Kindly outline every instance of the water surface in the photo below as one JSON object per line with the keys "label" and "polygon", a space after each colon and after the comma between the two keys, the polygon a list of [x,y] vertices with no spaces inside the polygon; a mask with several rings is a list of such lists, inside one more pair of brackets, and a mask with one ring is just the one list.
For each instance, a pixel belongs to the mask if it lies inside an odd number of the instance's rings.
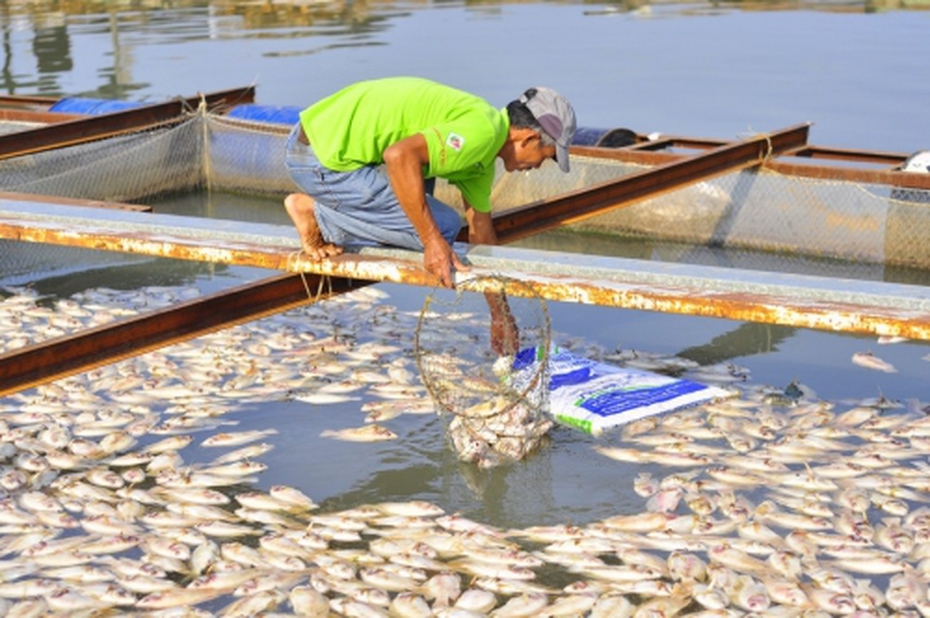
{"label": "water surface", "polygon": [[[470,90],[502,106],[528,86],[544,84],[561,90],[574,102],[581,125],[727,138],[813,121],[812,143],[906,153],[930,147],[926,105],[930,95],[925,63],[930,47],[930,13],[857,4],[805,6],[789,10],[768,10],[758,5],[543,3],[339,3],[290,6],[229,2],[171,2],[134,5],[89,4],[88,12],[72,13],[65,2],[23,6],[4,3],[0,19],[5,57],[3,80],[5,93],[153,100],[255,84],[259,104],[304,105],[352,81],[396,74],[422,75]],[[608,466],[589,449],[594,439],[563,427],[554,430],[552,444],[526,463],[484,473],[459,464],[444,445],[438,419],[420,416],[396,420],[401,439],[386,445],[356,445],[320,440],[321,429],[360,422],[358,403],[334,405],[321,412],[279,399],[249,406],[234,415],[244,428],[274,425],[281,431],[260,484],[289,483],[335,508],[382,499],[425,498],[498,525],[522,525],[582,521],[643,507],[630,490],[631,467]],[[748,368],[753,383],[781,388],[797,380],[831,402],[883,395],[900,400],[926,398],[927,345],[914,342],[879,348],[871,337],[549,302],[555,341],[681,355],[707,364],[729,362]],[[33,282],[36,290],[65,297],[86,288],[193,284],[208,292],[274,274],[250,269],[192,265],[160,260]],[[418,312],[427,291],[381,284],[397,310]],[[851,364],[852,354],[872,349],[900,370],[886,375]],[[266,220],[287,223],[279,208],[268,204]],[[606,254],[656,251],[632,243]],[[189,208],[192,198],[177,198],[174,208]]]}

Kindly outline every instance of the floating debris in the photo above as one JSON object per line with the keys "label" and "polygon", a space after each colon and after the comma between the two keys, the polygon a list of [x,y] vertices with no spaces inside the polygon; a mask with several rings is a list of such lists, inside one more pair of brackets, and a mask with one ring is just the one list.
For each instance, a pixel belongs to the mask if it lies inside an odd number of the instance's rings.
{"label": "floating debris", "polygon": [[898,371],[894,366],[879,358],[870,352],[858,352],[852,355],[852,360],[854,364],[867,368],[889,373],[894,373]]}

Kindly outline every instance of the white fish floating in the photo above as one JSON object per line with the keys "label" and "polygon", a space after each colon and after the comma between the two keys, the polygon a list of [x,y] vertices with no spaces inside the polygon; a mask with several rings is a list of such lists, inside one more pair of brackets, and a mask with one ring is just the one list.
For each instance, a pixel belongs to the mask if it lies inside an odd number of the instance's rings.
{"label": "white fish floating", "polygon": [[877,338],[877,344],[882,345],[887,345],[901,343],[908,341],[908,338],[900,336],[882,335]]}
{"label": "white fish floating", "polygon": [[276,500],[291,506],[296,509],[307,510],[314,509],[318,506],[312,500],[312,499],[297,489],[289,486],[277,484],[272,486],[269,490],[269,495]]}
{"label": "white fish floating", "polygon": [[870,352],[858,352],[852,355],[852,360],[854,364],[867,368],[880,371],[887,373],[894,373],[898,371],[893,365],[879,358]]}
{"label": "white fish floating", "polygon": [[212,435],[201,442],[201,447],[218,447],[239,446],[262,439],[268,436],[278,434],[277,429],[271,429],[250,431],[234,432],[228,432]]}
{"label": "white fish floating", "polygon": [[385,502],[374,505],[377,509],[388,515],[400,515],[416,517],[437,517],[445,514],[445,510],[438,506],[428,502],[419,500],[413,500],[406,502]]}
{"label": "white fish floating", "polygon": [[337,440],[355,442],[375,442],[386,441],[395,439],[399,436],[389,429],[377,424],[370,424],[359,427],[353,427],[336,430],[325,430],[320,433],[320,437],[325,437],[332,438]]}
{"label": "white fish floating", "polygon": [[221,465],[254,458],[262,455],[273,449],[273,445],[266,443],[261,443],[243,447],[227,453],[216,458],[211,463],[211,465]]}
{"label": "white fish floating", "polygon": [[297,395],[293,398],[299,401],[315,405],[327,405],[359,400],[361,398],[342,394],[316,391],[318,392]]}
{"label": "white fish floating", "polygon": [[548,598],[546,594],[537,592],[533,592],[513,597],[502,606],[492,611],[489,615],[495,618],[537,616],[541,614],[543,609],[548,605]]}
{"label": "white fish floating", "polygon": [[296,613],[299,615],[311,616],[316,615],[326,615],[329,611],[329,603],[327,598],[321,593],[310,586],[302,585],[292,589],[289,594],[289,600]]}

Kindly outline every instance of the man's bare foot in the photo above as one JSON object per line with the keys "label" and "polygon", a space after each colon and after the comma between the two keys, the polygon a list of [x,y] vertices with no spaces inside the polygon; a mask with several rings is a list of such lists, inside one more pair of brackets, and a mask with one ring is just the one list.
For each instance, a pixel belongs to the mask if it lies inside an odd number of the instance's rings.
{"label": "man's bare foot", "polygon": [[300,236],[303,251],[310,260],[317,261],[343,253],[343,248],[337,245],[325,242],[316,221],[314,210],[314,200],[306,194],[295,193],[287,196],[284,201],[284,205]]}

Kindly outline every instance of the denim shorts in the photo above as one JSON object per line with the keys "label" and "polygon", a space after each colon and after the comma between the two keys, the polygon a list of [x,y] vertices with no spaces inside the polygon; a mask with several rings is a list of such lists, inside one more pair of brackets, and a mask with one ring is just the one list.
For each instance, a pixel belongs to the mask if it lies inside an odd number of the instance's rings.
{"label": "denim shorts", "polygon": [[[423,251],[422,241],[397,199],[386,175],[380,167],[371,165],[347,172],[339,172],[328,169],[319,162],[312,149],[297,139],[299,124],[295,126],[286,143],[286,166],[291,177],[302,190],[315,200],[314,210],[317,222],[324,240],[337,245],[388,245]],[[462,226],[462,217],[457,211],[427,193],[427,200],[434,219],[442,235],[452,245]]]}

